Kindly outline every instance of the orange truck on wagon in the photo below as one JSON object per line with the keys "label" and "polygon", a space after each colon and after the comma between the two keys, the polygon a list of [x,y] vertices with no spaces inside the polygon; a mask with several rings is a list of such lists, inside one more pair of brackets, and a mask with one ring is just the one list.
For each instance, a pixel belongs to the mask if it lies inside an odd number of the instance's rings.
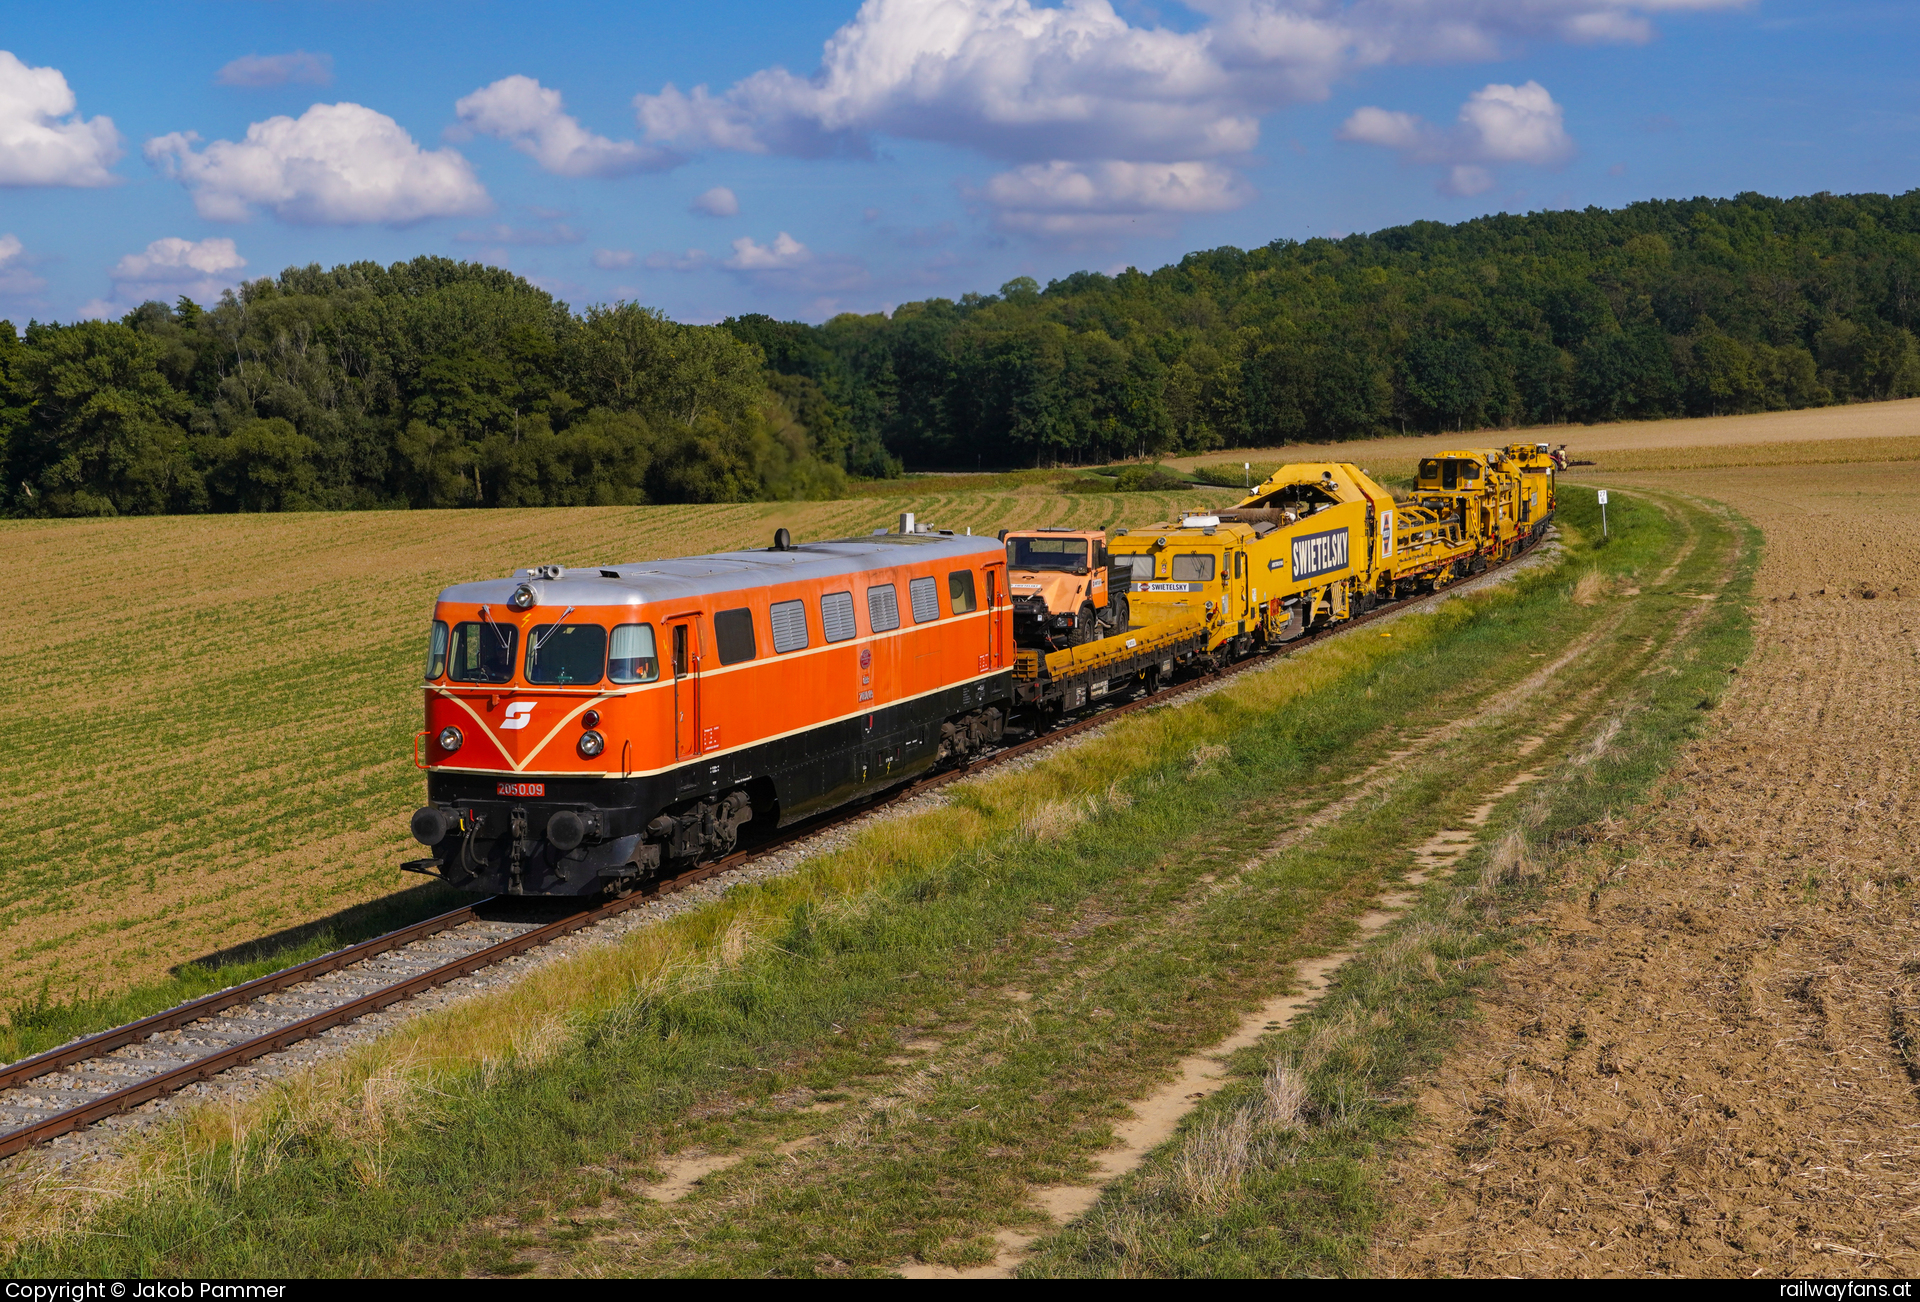
{"label": "orange truck on wagon", "polygon": [[1007,550],[1008,580],[1013,600],[1015,641],[1021,646],[1052,650],[1081,645],[1129,628],[1130,568],[1112,562],[1104,530],[1032,529],[1001,532]]}

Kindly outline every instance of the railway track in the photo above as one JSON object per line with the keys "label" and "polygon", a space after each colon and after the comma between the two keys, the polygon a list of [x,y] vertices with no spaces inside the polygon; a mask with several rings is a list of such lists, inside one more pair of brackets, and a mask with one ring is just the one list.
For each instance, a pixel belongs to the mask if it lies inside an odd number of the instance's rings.
{"label": "railway track", "polygon": [[792,826],[764,843],[644,886],[629,896],[583,907],[501,897],[483,900],[0,1068],[0,1159],[117,1115],[402,1001],[523,954],[665,896],[764,858],[813,835],[1104,725],[1123,714],[1170,703],[1350,628],[1371,622],[1428,598],[1419,595],[1379,606],[1374,611],[1153,693],[1108,705],[948,770],[903,785],[880,798]]}

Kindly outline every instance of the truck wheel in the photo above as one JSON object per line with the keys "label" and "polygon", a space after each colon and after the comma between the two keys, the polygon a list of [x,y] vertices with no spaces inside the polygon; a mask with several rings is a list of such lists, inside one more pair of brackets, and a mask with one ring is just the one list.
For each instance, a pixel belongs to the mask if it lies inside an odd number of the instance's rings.
{"label": "truck wheel", "polygon": [[1097,616],[1091,603],[1083,603],[1076,617],[1071,644],[1078,645],[1098,639]]}
{"label": "truck wheel", "polygon": [[1111,626],[1117,631],[1124,631],[1130,627],[1130,606],[1127,596],[1122,595],[1109,599],[1109,613],[1112,621]]}

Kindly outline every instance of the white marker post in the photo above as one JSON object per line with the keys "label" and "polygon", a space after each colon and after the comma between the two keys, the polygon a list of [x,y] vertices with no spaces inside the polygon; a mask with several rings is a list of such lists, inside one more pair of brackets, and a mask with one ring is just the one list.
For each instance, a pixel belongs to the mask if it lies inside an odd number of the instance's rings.
{"label": "white marker post", "polygon": [[1250,461],[1243,464],[1243,469],[1245,473],[1245,485],[1249,492],[1251,487],[1250,470]]}
{"label": "white marker post", "polygon": [[1601,488],[1598,492],[1598,503],[1602,510],[1603,524],[1603,539],[1608,538],[1608,531],[1606,507],[1608,503],[1608,491]]}

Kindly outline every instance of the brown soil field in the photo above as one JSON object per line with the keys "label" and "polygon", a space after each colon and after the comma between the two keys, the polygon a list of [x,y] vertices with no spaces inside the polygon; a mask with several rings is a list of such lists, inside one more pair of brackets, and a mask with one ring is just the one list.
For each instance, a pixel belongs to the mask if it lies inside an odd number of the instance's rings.
{"label": "brown soil field", "polygon": [[[1355,461],[1386,474],[1405,474],[1418,458],[1443,448],[1497,446],[1518,442],[1565,443],[1572,458],[1596,461],[1603,472],[1718,466],[1913,459],[1920,456],[1920,398],[1901,401],[1711,418],[1469,431],[1463,433],[1213,452],[1168,460],[1168,465],[1189,470],[1201,465],[1275,466],[1288,462]],[[1825,446],[1837,442],[1858,444],[1851,447]]]}
{"label": "brown soil field", "polygon": [[0,704],[7,786],[0,793],[0,1003],[49,984],[56,999],[123,989],[196,957],[304,924],[420,883],[395,867],[409,852],[406,820],[424,788],[408,752],[418,722],[420,638],[440,587],[537,563],[621,562],[764,544],[782,524],[800,539],[864,533],[914,509],[923,521],[980,532],[1043,524],[1101,527],[1146,523],[1222,493],[1068,495],[1053,491],[729,506],[190,517],[0,523],[15,598],[15,631],[0,656],[9,691]]}
{"label": "brown soil field", "polygon": [[1765,530],[1766,548],[1756,589],[1755,648],[1652,807],[1599,830],[1597,843],[1573,851],[1533,941],[1510,961],[1461,1048],[1416,1090],[1422,1118],[1390,1175],[1395,1209],[1376,1244],[1374,1268],[1389,1275],[1670,1276],[1913,1275],[1920,1263],[1920,872],[1913,860],[1917,808],[1910,780],[1920,749],[1920,464],[1778,467],[1636,476],[1631,482],[1727,502]]}

